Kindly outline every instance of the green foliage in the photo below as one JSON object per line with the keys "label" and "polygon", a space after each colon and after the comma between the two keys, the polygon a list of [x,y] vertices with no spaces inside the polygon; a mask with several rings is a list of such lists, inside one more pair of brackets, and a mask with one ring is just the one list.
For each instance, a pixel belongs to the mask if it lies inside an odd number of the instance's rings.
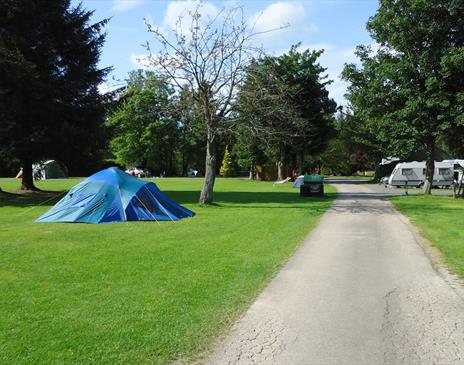
{"label": "green foliage", "polygon": [[157,175],[166,172],[171,175],[175,169],[174,161],[176,144],[179,138],[179,132],[177,122],[174,117],[174,107],[172,96],[174,92],[167,82],[157,77],[153,72],[139,70],[130,72],[127,91],[122,97],[119,107],[106,124],[112,129],[113,135],[110,145],[118,163],[125,166],[140,165],[148,168]]}
{"label": "green foliage", "polygon": [[[253,147],[258,145],[269,147],[275,151],[280,149],[280,159],[283,159],[282,153],[288,152],[311,153],[319,152],[326,146],[332,130],[329,122],[335,110],[335,102],[329,98],[326,87],[330,82],[324,74],[326,70],[317,61],[323,51],[309,51],[297,52],[297,46],[293,46],[288,53],[278,57],[266,57],[256,61],[248,68],[246,80],[240,91],[238,109],[242,128],[238,138],[244,140],[241,144],[248,147],[241,150],[248,150],[249,155],[248,159],[252,160],[251,156],[255,153],[254,159],[258,159],[258,151],[263,151],[262,147],[257,150]],[[248,136],[256,136],[257,141]]]}
{"label": "green foliage", "polygon": [[[190,363],[212,345],[241,315],[292,254],[331,204],[335,189],[328,188],[330,198],[301,199],[291,186],[274,186],[270,183],[248,181],[241,179],[218,179],[215,194],[216,205],[206,207],[197,205],[202,179],[156,179],[158,185],[168,196],[196,212],[196,217],[175,222],[133,222],[96,225],[74,224],[37,224],[32,221],[48,209],[59,197],[40,205],[51,195],[23,196],[7,195],[0,199],[0,334],[1,341],[0,364],[24,363],[37,364],[145,364]],[[44,190],[60,192],[69,188],[81,180],[39,181],[38,186]],[[16,189],[16,183],[0,180],[3,190]]]}
{"label": "green foliage", "polygon": [[340,113],[334,123],[335,137],[330,141],[327,149],[323,153],[319,155],[323,170],[323,174],[333,174],[350,175],[359,170],[374,170],[382,155],[382,150],[366,124],[365,122],[356,115]]}
{"label": "green foliage", "polygon": [[329,142],[328,147],[320,156],[320,158],[322,165],[322,169],[321,173],[324,175],[350,175],[356,171],[356,166],[352,160],[352,153],[348,148],[344,140],[338,138],[334,138]]}
{"label": "green foliage", "polygon": [[268,161],[270,153],[269,154],[269,149],[260,139],[256,134],[250,133],[248,128],[239,122],[236,128],[236,141],[235,145],[238,165],[246,169],[248,169],[251,174],[250,178],[254,178],[256,173],[256,165],[260,165],[264,164]]}
{"label": "green foliage", "polygon": [[[382,0],[378,12],[369,20],[367,27],[372,37],[380,47],[375,53],[369,47],[361,46],[356,50],[362,64],[360,69],[353,65],[347,65],[343,72],[343,77],[350,82],[347,98],[356,117],[366,125],[378,142],[389,155],[403,156],[419,146],[427,149],[429,157],[427,162],[433,164],[432,154],[438,139],[447,131],[463,124],[463,102],[464,82],[462,62],[464,58],[464,7],[462,1],[447,0],[439,1],[418,0],[400,1]],[[428,181],[433,177],[433,170],[427,169]]]}
{"label": "green foliage", "polygon": [[346,66],[342,76],[352,83],[348,90],[348,98],[356,115],[369,125],[372,132],[391,154],[403,155],[424,144],[434,147],[436,140],[446,130],[462,123],[463,114],[462,99],[463,86],[462,79],[463,68],[459,61],[463,56],[464,28],[464,4],[460,1],[447,0],[438,2],[425,0],[411,0],[409,1],[382,1],[379,10],[369,21],[367,25],[372,37],[379,45],[378,51],[373,53],[369,47],[358,47],[357,54],[363,64],[361,70],[353,65]]}
{"label": "green foliage", "polygon": [[188,90],[184,89],[176,93],[166,80],[149,71],[137,70],[129,74],[127,91],[122,95],[117,108],[107,121],[107,125],[112,131],[110,146],[112,152],[116,158],[116,162],[124,166],[141,165],[149,169],[156,175],[162,174],[173,175],[180,174],[185,175],[189,168],[199,169],[204,163],[205,147],[204,138],[205,128],[196,104]]}
{"label": "green foliage", "polygon": [[0,117],[2,121],[0,128],[0,155],[18,159],[27,167],[32,161],[47,158],[58,159],[71,167],[77,159],[87,161],[93,158],[104,143],[101,128],[104,118],[103,100],[97,89],[110,68],[99,69],[97,65],[105,36],[103,29],[108,20],[90,23],[93,12],[83,9],[81,5],[71,6],[70,1],[49,2],[45,7],[43,1],[33,0],[18,1],[6,0],[0,3],[0,76],[1,82]]}
{"label": "green foliage", "polygon": [[178,170],[181,171],[181,175],[185,176],[189,168],[201,171],[205,163],[206,145],[204,139],[206,133],[206,129],[201,112],[191,93],[188,89],[183,89],[175,96],[175,111],[178,122],[179,136],[176,147],[179,164]]}
{"label": "green foliage", "polygon": [[229,152],[228,147],[226,147],[222,162],[220,169],[220,175],[224,177],[229,177],[234,175],[233,162],[231,156]]}

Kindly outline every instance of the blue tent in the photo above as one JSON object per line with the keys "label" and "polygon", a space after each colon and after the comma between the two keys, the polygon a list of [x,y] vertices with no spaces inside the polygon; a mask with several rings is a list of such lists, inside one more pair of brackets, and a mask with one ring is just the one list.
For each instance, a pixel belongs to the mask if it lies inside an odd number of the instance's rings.
{"label": "blue tent", "polygon": [[130,221],[154,221],[177,220],[187,217],[192,217],[195,213],[183,207],[170,199],[160,191],[154,183],[145,181],[132,176],[116,168],[112,167],[96,173],[72,188],[55,206],[38,218],[35,222],[69,222],[100,223]]}

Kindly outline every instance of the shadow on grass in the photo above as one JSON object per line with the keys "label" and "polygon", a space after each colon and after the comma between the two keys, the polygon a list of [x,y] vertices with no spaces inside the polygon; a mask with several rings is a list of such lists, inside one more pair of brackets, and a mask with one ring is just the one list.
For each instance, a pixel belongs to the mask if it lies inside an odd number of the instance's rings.
{"label": "shadow on grass", "polygon": [[335,179],[328,178],[324,179],[324,182],[330,184],[349,184],[353,185],[353,184],[357,185],[364,184],[371,184],[372,179]]}
{"label": "shadow on grass", "polygon": [[[337,193],[328,193],[323,197],[299,197],[299,191],[289,192],[224,192],[220,191],[214,193],[215,206],[221,206],[231,204],[241,206],[241,205],[260,204],[304,205],[309,201],[316,202],[325,202],[335,197]],[[170,198],[181,204],[197,204],[200,193],[197,191],[162,191]]]}
{"label": "shadow on grass", "polygon": [[31,207],[37,205],[52,206],[56,204],[68,191],[50,191],[40,190],[42,191],[15,192],[17,193],[4,192],[0,192],[0,207],[10,206],[23,207]]}
{"label": "shadow on grass", "polygon": [[[298,191],[293,192],[214,192],[214,205],[211,207],[228,208],[233,207],[244,208],[307,208],[308,202],[317,203],[323,203],[334,199],[337,193],[328,193],[323,197],[300,197]],[[28,207],[36,205],[52,206],[59,201],[66,191],[57,192],[57,191],[50,192],[40,191],[42,192],[26,193],[22,194],[4,193],[0,194],[0,207],[5,206]],[[198,204],[200,191],[162,191],[170,198],[180,204]]]}

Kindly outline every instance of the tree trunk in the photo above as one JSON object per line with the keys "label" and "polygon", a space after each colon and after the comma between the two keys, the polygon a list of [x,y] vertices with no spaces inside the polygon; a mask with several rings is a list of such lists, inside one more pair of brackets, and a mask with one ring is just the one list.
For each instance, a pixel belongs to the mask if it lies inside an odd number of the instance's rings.
{"label": "tree trunk", "polygon": [[205,175],[204,182],[200,197],[199,204],[213,204],[213,194],[215,178],[217,153],[216,142],[215,130],[212,125],[208,122],[207,131],[207,139],[205,169]]}
{"label": "tree trunk", "polygon": [[22,162],[22,179],[21,190],[32,190],[36,191],[38,190],[35,186],[34,184],[33,177],[32,162],[28,159],[22,159],[21,164]]}
{"label": "tree trunk", "polygon": [[297,155],[297,161],[298,175],[300,175],[304,174],[304,151],[299,151]]}
{"label": "tree trunk", "polygon": [[434,161],[434,156],[435,144],[434,142],[430,142],[426,144],[426,174],[424,183],[423,188],[423,193],[426,194],[430,195],[431,193],[433,181],[434,169],[435,168]]}
{"label": "tree trunk", "polygon": [[285,179],[286,177],[285,167],[286,157],[286,147],[284,143],[280,142],[279,145],[279,159],[277,164],[278,170],[278,175],[277,180],[280,181]]}
{"label": "tree trunk", "polygon": [[250,165],[249,176],[249,180],[254,180],[255,178],[255,164],[253,161]]}

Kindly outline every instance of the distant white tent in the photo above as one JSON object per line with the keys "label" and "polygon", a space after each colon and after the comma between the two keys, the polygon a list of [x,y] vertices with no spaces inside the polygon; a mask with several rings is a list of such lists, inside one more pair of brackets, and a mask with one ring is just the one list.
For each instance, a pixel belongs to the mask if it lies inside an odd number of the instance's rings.
{"label": "distant white tent", "polygon": [[[48,160],[46,161],[39,162],[32,165],[33,175],[34,180],[42,180],[58,178],[67,178],[68,176],[67,169],[54,160]],[[22,179],[23,171],[22,167],[15,178]]]}
{"label": "distant white tent", "polygon": [[382,158],[380,165],[387,165],[394,162],[398,162],[401,160],[397,157],[391,156],[384,158]]}
{"label": "distant white tent", "polygon": [[293,184],[293,187],[298,188],[300,188],[304,183],[304,175],[299,175],[301,176],[298,176],[295,180]]}
{"label": "distant white tent", "polygon": [[33,164],[32,169],[33,167],[33,175],[36,180],[43,180],[57,178],[67,178],[67,173],[63,167],[55,160],[48,160]]}

